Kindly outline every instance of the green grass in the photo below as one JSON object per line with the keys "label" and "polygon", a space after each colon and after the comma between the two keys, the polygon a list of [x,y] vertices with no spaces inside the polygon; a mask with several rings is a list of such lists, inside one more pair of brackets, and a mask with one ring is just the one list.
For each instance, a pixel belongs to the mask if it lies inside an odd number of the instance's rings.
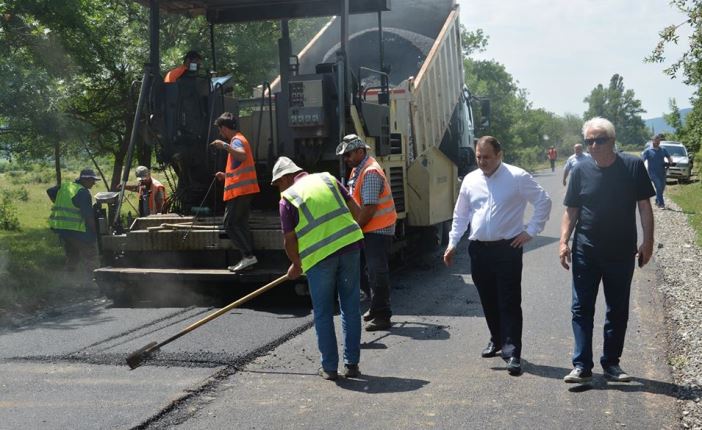
{"label": "green grass", "polygon": [[[4,168],[0,174],[0,192],[13,195],[12,201],[20,222],[20,231],[0,231],[0,320],[3,314],[15,312],[29,313],[51,304],[60,304],[67,301],[84,290],[76,282],[74,274],[68,274],[63,271],[64,253],[56,235],[48,227],[47,222],[52,204],[46,193],[46,189],[54,185],[55,179],[53,166],[35,166],[21,168]],[[78,175],[78,169],[64,169],[62,173],[64,181],[73,181]],[[103,182],[99,181],[90,192],[94,194],[106,189]],[[121,213],[135,215],[135,210],[126,202]],[[127,193],[128,199],[136,207],[136,193]]]}
{"label": "green grass", "polygon": [[666,188],[666,192],[679,207],[687,214],[689,222],[692,227],[696,232],[696,241],[699,246],[702,246],[702,182],[698,181],[689,184],[671,185]]}

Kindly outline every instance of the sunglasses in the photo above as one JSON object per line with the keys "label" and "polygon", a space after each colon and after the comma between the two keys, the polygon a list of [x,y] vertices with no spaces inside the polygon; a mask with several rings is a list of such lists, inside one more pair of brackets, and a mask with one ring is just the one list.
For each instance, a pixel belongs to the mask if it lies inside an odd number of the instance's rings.
{"label": "sunglasses", "polygon": [[596,144],[598,145],[602,145],[609,142],[611,138],[607,137],[598,137],[596,138],[584,139],[584,143],[589,146],[590,145]]}

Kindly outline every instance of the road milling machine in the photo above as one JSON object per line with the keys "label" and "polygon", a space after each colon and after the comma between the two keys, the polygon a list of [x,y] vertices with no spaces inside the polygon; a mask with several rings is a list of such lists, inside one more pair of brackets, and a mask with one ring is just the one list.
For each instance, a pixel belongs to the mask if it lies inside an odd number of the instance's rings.
{"label": "road milling machine", "polygon": [[[121,181],[126,184],[136,141],[142,139],[155,150],[157,160],[177,175],[167,213],[138,217],[123,227],[119,214],[124,192],[109,194],[98,200],[99,245],[102,266],[94,272],[97,283],[116,301],[172,287],[235,289],[246,283],[269,282],[285,272],[289,264],[285,255],[278,215],[279,191],[270,185],[272,167],[278,157],[285,155],[309,172],[328,171],[342,180],[349,174],[334,150],[344,134],[355,133],[368,143],[390,182],[398,216],[394,251],[399,252],[415,246],[412,237],[446,237],[462,175],[474,168],[475,125],[470,102],[477,100],[465,86],[458,5],[452,0],[138,0],[150,9],[150,62],[145,68],[130,146]],[[188,73],[174,83],[164,83],[159,68],[159,13],[204,14],[210,26],[265,20],[280,20],[279,77],[252,90],[250,99],[238,99],[231,94],[231,75],[202,76]],[[251,144],[261,189],[252,202],[251,227],[255,252],[259,261],[251,270],[231,274],[226,268],[241,258],[222,226],[222,184],[212,180],[215,172],[224,170],[226,156],[207,145],[218,136],[212,121],[227,110],[238,115],[240,128]],[[287,20],[329,15],[330,20],[299,53],[292,52]],[[490,106],[483,104],[483,119]],[[295,287],[304,291],[303,282]]]}

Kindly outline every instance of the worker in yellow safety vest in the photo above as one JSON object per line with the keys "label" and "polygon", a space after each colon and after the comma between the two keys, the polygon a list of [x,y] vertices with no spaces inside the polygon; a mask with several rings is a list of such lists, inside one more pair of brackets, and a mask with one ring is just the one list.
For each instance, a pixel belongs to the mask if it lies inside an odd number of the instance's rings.
{"label": "worker in yellow safety vest", "polygon": [[231,271],[237,272],[250,267],[259,262],[253,252],[253,241],[249,226],[250,207],[254,195],[260,191],[258,183],[252,149],[248,141],[238,129],[238,122],[232,113],[224,112],[213,124],[218,127],[220,134],[225,140],[215,140],[210,144],[217,148],[225,150],[228,154],[226,166],[226,172],[216,172],[216,178],[224,182],[224,190],[225,212],[223,221],[224,227],[233,243],[242,254],[242,259],[236,264],[227,268]]}
{"label": "worker in yellow safety vest", "polygon": [[86,284],[95,265],[96,245],[96,225],[92,207],[92,197],[89,190],[94,186],[98,178],[92,169],[83,169],[77,179],[72,182],[66,182],[48,189],[47,193],[53,203],[48,223],[50,228],[57,233],[65,252],[66,260],[66,270],[71,272],[80,269],[84,272]]}
{"label": "worker in yellow safety vest", "polygon": [[363,315],[367,331],[386,330],[391,327],[390,287],[388,258],[394,235],[397,215],[391,188],[382,168],[375,159],[368,154],[369,146],[355,134],[345,136],[335,152],[342,157],[348,167],[352,168],[348,185],[354,199],[361,209],[358,222],[364,233],[364,247],[362,253],[361,284],[370,295],[371,302],[369,310]]}
{"label": "worker in yellow safety vest", "polygon": [[344,376],[349,377],[359,376],[361,318],[360,313],[360,250],[362,246],[363,233],[355,220],[360,210],[347,190],[329,173],[308,174],[287,157],[279,157],[273,168],[272,185],[277,186],[281,193],[279,209],[286,253],[291,261],[287,276],[295,280],[304,272],[307,278],[313,305],[314,321],[318,344],[321,354],[321,366],[319,375],[328,380],[335,380],[338,376],[337,369],[339,360],[333,319],[337,294],[339,299],[344,337]]}

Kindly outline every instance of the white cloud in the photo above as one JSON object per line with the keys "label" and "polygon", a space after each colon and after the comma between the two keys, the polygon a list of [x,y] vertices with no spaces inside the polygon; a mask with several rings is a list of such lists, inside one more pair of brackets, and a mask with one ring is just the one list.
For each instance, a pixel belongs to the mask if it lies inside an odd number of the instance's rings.
{"label": "white cloud", "polygon": [[[457,0],[461,7],[461,22],[469,29],[482,28],[490,38],[487,50],[480,58],[493,58],[505,65],[509,73],[527,90],[534,105],[561,114],[568,112],[581,114],[588,108],[582,101],[598,83],[607,84],[614,73],[622,74],[626,88],[633,89],[647,111],[644,117],[655,117],[668,110],[668,98],[675,97],[680,107],[687,107],[694,89],[685,85],[680,78],[671,81],[662,71],[667,65],[643,63],[643,59],[650,54],[658,41],[658,33],[665,25],[682,23],[686,18],[662,0],[560,0]],[[686,48],[687,38],[681,37],[681,46],[668,48],[668,58],[677,58]]]}

